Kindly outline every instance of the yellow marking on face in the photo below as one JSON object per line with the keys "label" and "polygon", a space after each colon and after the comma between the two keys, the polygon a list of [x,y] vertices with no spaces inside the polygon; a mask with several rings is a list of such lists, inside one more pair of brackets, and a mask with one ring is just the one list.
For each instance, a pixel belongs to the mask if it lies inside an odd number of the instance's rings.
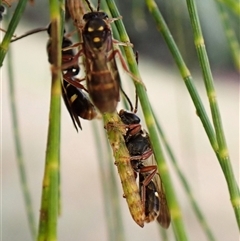
{"label": "yellow marking on face", "polygon": [[104,29],[103,25],[102,27],[101,25],[98,29],[98,31],[103,31]]}
{"label": "yellow marking on face", "polygon": [[99,37],[95,37],[93,40],[93,42],[95,42],[96,43],[101,41]]}
{"label": "yellow marking on face", "polygon": [[75,93],[73,96],[72,95],[70,99],[71,103],[75,103],[74,102],[77,98],[78,97]]}
{"label": "yellow marking on face", "polygon": [[88,32],[93,32],[95,30],[93,28],[89,27],[88,28]]}

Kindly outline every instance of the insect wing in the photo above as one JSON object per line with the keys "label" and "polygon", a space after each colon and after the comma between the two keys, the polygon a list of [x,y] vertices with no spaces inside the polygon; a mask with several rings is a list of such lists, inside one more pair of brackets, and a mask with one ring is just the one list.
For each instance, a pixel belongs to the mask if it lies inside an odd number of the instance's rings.
{"label": "insect wing", "polygon": [[81,126],[79,118],[80,117],[84,119],[91,120],[97,116],[97,114],[96,110],[94,106],[90,101],[87,95],[79,88],[77,88],[66,81],[64,80],[62,87],[62,95],[67,108],[73,121],[74,125],[76,129],[76,122],[79,128],[81,128]]}
{"label": "insect wing", "polygon": [[[158,222],[162,227],[167,229],[169,226],[171,221],[169,209],[168,207],[164,189],[162,181],[160,175],[157,171],[150,182],[149,183],[145,188],[145,222],[150,222],[156,219],[157,219]],[[151,166],[157,166],[156,161],[154,155],[151,155],[148,159],[144,160],[143,163],[144,167]],[[148,174],[139,172],[139,179],[140,185],[142,185],[142,181],[150,175]],[[140,191],[141,193],[141,189],[140,187]]]}
{"label": "insect wing", "polygon": [[[77,114],[73,111],[72,106],[72,104],[68,97],[67,91],[62,83],[62,96],[67,109],[69,113],[73,123],[76,130],[78,131],[78,126],[81,130],[82,129],[80,121]],[[65,82],[67,81],[62,80]]]}
{"label": "insect wing", "polygon": [[161,174],[157,173],[156,174],[153,178],[152,182],[153,182],[156,188],[156,191],[158,195],[160,205],[159,214],[157,218],[157,220],[162,227],[167,229],[169,227],[171,220],[170,214],[166,198],[164,189],[163,184],[161,180],[160,175]]}

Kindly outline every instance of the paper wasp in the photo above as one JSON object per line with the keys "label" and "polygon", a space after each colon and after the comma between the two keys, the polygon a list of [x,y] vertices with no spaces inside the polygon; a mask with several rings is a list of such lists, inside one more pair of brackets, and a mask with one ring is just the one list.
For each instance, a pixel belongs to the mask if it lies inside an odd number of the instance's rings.
{"label": "paper wasp", "polygon": [[74,61],[76,62],[79,56],[83,55],[86,74],[87,89],[94,104],[99,110],[102,113],[108,112],[113,113],[116,109],[117,105],[120,100],[120,90],[125,94],[121,87],[120,79],[115,58],[116,54],[118,54],[121,62],[125,70],[129,72],[119,50],[114,49],[113,41],[111,30],[110,23],[119,19],[120,18],[109,19],[106,13],[99,11],[100,7],[100,1],[98,1],[97,11],[93,10],[88,0],[86,0],[90,10],[91,11],[83,15],[84,25],[78,28],[81,30],[82,38],[82,42],[72,46],[81,46],[80,50],[76,56]]}
{"label": "paper wasp", "polygon": [[[63,68],[62,96],[68,111],[70,115],[76,130],[78,130],[78,126],[81,130],[81,124],[79,118],[80,117],[84,119],[91,120],[97,116],[96,110],[94,106],[90,101],[87,95],[82,90],[86,90],[79,82],[79,81],[76,77],[80,70],[79,64],[75,64],[65,68]],[[68,49],[70,50],[62,51],[62,64],[63,66],[69,62],[71,62],[75,56],[73,49]],[[72,41],[63,35],[62,46],[63,49],[72,45]],[[52,63],[51,56],[51,37],[47,45],[48,59],[50,63]],[[50,37],[51,31],[51,23],[47,30]]]}
{"label": "paper wasp", "polygon": [[82,30],[82,37],[83,41],[82,46],[82,51],[85,57],[85,64],[87,87],[92,100],[94,104],[102,113],[107,112],[114,112],[120,99],[119,93],[120,87],[120,79],[115,59],[114,58],[115,53],[113,47],[113,43],[110,24],[111,21],[108,18],[107,14],[99,11],[100,5],[99,7],[100,1],[98,3],[97,11],[93,11],[88,1],[87,2],[91,11],[83,15],[83,19],[85,24]]}
{"label": "paper wasp", "polygon": [[168,228],[171,220],[166,198],[165,195],[162,182],[160,176],[158,172],[156,162],[153,153],[149,136],[147,132],[141,128],[140,119],[135,113],[122,110],[118,113],[122,121],[126,125],[127,131],[124,137],[127,148],[131,157],[131,164],[133,169],[135,173],[135,177],[139,176],[139,191],[144,208],[145,216],[145,222],[150,222],[156,219],[160,224],[164,228]]}

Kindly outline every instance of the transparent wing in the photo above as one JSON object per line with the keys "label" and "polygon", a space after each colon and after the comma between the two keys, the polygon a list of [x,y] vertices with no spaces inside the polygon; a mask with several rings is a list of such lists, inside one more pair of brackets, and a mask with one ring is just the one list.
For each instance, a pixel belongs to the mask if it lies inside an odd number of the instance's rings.
{"label": "transparent wing", "polygon": [[[168,228],[170,224],[171,220],[170,214],[166,198],[163,184],[159,173],[157,169],[157,171],[151,181],[146,187],[146,211],[148,207],[148,209],[152,209],[153,210],[148,210],[149,212],[149,220],[151,217],[151,215],[157,216],[157,220],[163,228]],[[143,161],[143,165],[146,167],[147,166],[157,166],[157,164],[153,153],[149,158]],[[157,206],[157,204],[156,200],[160,201],[159,202],[159,206]]]}

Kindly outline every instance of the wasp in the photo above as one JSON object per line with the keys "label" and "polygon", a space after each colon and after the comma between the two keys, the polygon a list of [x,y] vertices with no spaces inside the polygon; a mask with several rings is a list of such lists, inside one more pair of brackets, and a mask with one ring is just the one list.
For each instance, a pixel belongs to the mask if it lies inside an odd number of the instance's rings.
{"label": "wasp", "polygon": [[122,121],[126,126],[127,129],[126,134],[124,137],[127,148],[131,157],[131,165],[135,173],[135,178],[139,177],[139,192],[144,207],[145,217],[145,222],[150,222],[154,220],[157,220],[163,228],[168,228],[171,220],[166,198],[163,186],[154,156],[149,136],[147,132],[143,130],[140,124],[140,119],[135,113],[122,110],[118,113]]}
{"label": "wasp", "polygon": [[85,64],[87,87],[90,96],[94,104],[99,110],[102,113],[107,112],[111,113],[115,111],[118,103],[120,99],[120,78],[114,56],[115,55],[110,24],[111,20],[110,21],[107,14],[99,11],[100,3],[98,3],[97,11],[93,11],[88,1],[87,2],[91,11],[83,15],[83,19],[85,23],[82,32],[82,51],[85,57]]}
{"label": "wasp", "polygon": [[[118,54],[121,62],[125,70],[129,72],[119,50],[114,49],[113,41],[110,23],[119,19],[120,18],[109,19],[107,13],[99,11],[100,7],[100,1],[98,1],[97,11],[93,10],[88,0],[86,0],[90,10],[91,11],[83,15],[84,24],[81,26],[82,42],[74,45],[75,47],[81,45],[81,49],[76,56],[74,61],[76,62],[79,56],[83,55],[86,74],[87,89],[94,104],[102,114],[106,112],[113,113],[116,109],[117,105],[120,100],[120,90],[125,94],[121,87],[120,79],[115,58],[116,54]],[[121,43],[127,46],[127,43]]]}
{"label": "wasp", "polygon": [[[71,40],[67,37],[63,35],[62,44],[62,70],[63,80],[61,84],[62,92],[62,96],[68,111],[75,127],[78,132],[78,128],[82,129],[81,124],[79,118],[80,117],[84,119],[91,120],[97,116],[97,112],[95,106],[91,102],[87,94],[82,91],[88,92],[86,88],[80,83],[83,80],[80,80],[76,77],[80,71],[80,68],[78,64],[75,60],[77,56],[72,48],[68,48],[73,44]],[[22,35],[11,40],[12,43],[25,37],[39,32],[46,31],[50,37],[47,46],[48,59],[49,63],[53,63],[51,51],[51,23],[48,27],[38,28],[30,31]]]}
{"label": "wasp", "polygon": [[[81,81],[76,78],[80,70],[78,63],[73,65],[69,66],[62,69],[63,76],[63,80],[61,85],[62,91],[62,96],[68,111],[75,127],[77,131],[79,126],[81,130],[81,124],[79,118],[80,117],[84,119],[91,120],[97,116],[97,112],[94,106],[91,102],[88,97],[83,91],[84,90],[88,91],[79,82]],[[68,49],[70,50],[62,51],[62,66],[63,66],[70,62],[74,59],[75,55],[73,49]],[[62,49],[66,48],[72,45],[72,41],[65,36],[63,36],[62,45]],[[50,63],[52,63],[51,54],[51,37],[47,45],[48,59]],[[47,31],[50,37],[51,33],[51,24],[50,24]]]}
{"label": "wasp", "polygon": [[[87,88],[94,105],[96,106],[101,113],[113,113],[116,109],[117,105],[120,100],[120,90],[127,99],[128,99],[121,86],[120,76],[118,70],[115,58],[118,55],[122,65],[126,72],[133,78],[138,81],[128,69],[124,60],[119,50],[114,48],[114,41],[126,46],[133,46],[129,43],[121,43],[113,39],[110,24],[115,21],[121,18],[121,17],[110,19],[105,12],[100,11],[100,0],[98,2],[97,10],[94,11],[88,0],[84,0],[88,5],[90,12],[83,14],[83,24],[79,26],[82,37],[82,42],[72,45],[72,47],[81,46],[80,50],[75,57],[72,63],[76,62],[80,56],[83,56],[86,75]],[[70,4],[69,8],[73,8],[74,4]]]}

